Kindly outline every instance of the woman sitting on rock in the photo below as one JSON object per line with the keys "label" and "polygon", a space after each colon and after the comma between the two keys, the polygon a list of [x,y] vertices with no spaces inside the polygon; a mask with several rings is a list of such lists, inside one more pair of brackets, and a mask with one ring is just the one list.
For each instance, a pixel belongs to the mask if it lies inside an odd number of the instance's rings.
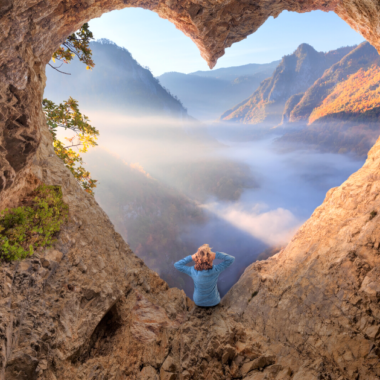
{"label": "woman sitting on rock", "polygon": [[[194,284],[194,289],[193,300],[197,306],[210,307],[217,305],[220,301],[220,295],[217,287],[217,283],[220,273],[233,263],[235,259],[233,256],[220,252],[213,253],[208,244],[203,244],[194,255],[190,255],[179,261],[174,264],[176,269],[192,277]],[[217,265],[212,265],[215,258],[224,261]],[[192,267],[186,266],[192,259],[196,264]]]}

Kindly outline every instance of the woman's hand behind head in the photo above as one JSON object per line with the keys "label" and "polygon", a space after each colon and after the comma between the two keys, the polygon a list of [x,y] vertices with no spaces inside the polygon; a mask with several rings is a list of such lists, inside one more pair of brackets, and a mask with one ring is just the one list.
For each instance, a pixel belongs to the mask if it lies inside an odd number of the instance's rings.
{"label": "woman's hand behind head", "polygon": [[[200,255],[200,253],[198,252],[196,253],[191,256],[193,261],[196,262],[201,260]],[[210,252],[208,253],[209,257],[210,260],[208,260],[212,265],[212,263],[215,259],[216,253],[214,252]],[[207,253],[206,254],[207,256]]]}

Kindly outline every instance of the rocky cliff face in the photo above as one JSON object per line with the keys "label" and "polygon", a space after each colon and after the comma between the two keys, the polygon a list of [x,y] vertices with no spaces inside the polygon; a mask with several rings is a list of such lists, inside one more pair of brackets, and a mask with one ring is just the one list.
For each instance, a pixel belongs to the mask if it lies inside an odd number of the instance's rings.
{"label": "rocky cliff face", "polygon": [[[315,210],[312,216],[300,229],[286,248],[269,260],[253,264],[224,299],[224,305],[232,315],[274,341],[296,349],[304,360],[304,376],[295,378],[313,378],[309,360],[315,353],[319,353],[321,366],[332,365],[329,370],[330,378],[375,379],[379,374],[377,347],[380,334],[378,297],[379,285],[377,273],[379,264],[378,242],[379,236],[377,219],[379,206],[379,175],[380,151],[378,142],[372,149],[364,166],[341,186],[330,190],[323,204]],[[251,294],[256,294],[251,301],[247,302]]]}
{"label": "rocky cliff face", "polygon": [[235,378],[255,380],[274,379],[379,379],[379,261],[380,233],[378,225],[380,178],[380,140],[373,147],[363,168],[340,187],[329,192],[324,203],[301,229],[286,249],[269,260],[252,265],[226,297],[222,305],[206,310],[195,308],[182,292],[175,288],[171,289],[135,255],[115,232],[108,218],[91,197],[82,191],[69,172],[54,154],[41,108],[42,93],[45,81],[44,67],[58,44],[84,22],[105,12],[127,6],[139,6],[153,10],[174,23],[194,40],[212,67],[226,47],[252,33],[271,15],[276,16],[284,9],[303,12],[315,9],[334,10],[378,48],[379,20],[378,3],[370,0],[253,2],[191,2],[185,1],[150,2],[108,0],[92,1],[5,1],[0,4],[0,40],[2,51],[0,56],[1,206],[14,205],[29,191],[41,182],[60,185],[70,209],[70,220],[61,233],[54,249],[40,251],[23,262],[0,265],[0,378],[5,379],[230,379]]}
{"label": "rocky cliff face", "polygon": [[305,92],[318,78],[320,78],[326,69],[346,55],[352,49],[348,47],[339,49],[328,53],[317,52],[314,48],[307,44],[301,44],[293,54],[284,57],[270,78],[264,80],[251,97],[226,112],[221,116],[221,120],[250,124],[266,124],[270,127],[280,124],[285,105],[289,98],[296,94]]}
{"label": "rocky cliff face", "polygon": [[339,188],[330,190],[323,205],[318,208],[285,249],[270,259],[251,265],[219,306],[209,309],[196,308],[181,290],[172,289],[131,252],[92,197],[83,192],[52,152],[50,136],[45,133],[31,171],[40,181],[61,185],[70,208],[70,221],[60,234],[58,242],[53,249],[40,251],[21,263],[1,264],[1,300],[2,374],[3,379],[225,379],[237,378],[254,380],[275,379],[376,379],[380,374],[379,356],[380,310],[378,300],[380,289],[378,278],[380,235],[375,211],[380,210],[379,189],[380,144],[373,148],[364,167]]}

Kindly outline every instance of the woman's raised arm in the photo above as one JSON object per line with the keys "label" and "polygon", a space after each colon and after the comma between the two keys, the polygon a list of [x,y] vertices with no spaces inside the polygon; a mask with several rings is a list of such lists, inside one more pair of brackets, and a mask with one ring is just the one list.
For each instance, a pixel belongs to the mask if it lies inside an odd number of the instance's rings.
{"label": "woman's raised arm", "polygon": [[186,274],[191,275],[191,267],[185,265],[192,261],[192,256],[190,255],[175,263],[174,266],[176,269]]}
{"label": "woman's raised arm", "polygon": [[219,264],[214,266],[214,267],[217,272],[221,272],[231,265],[234,261],[235,259],[236,258],[232,256],[225,253],[220,252],[216,252],[215,258],[221,260],[223,260],[223,262]]}

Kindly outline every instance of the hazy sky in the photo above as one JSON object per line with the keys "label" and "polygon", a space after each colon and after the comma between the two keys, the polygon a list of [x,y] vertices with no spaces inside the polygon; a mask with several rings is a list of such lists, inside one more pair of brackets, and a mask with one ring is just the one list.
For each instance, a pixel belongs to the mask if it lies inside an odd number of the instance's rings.
{"label": "hazy sky", "polygon": [[[107,38],[128,49],[139,63],[150,68],[154,75],[158,76],[165,72],[174,71],[187,73],[199,70],[209,70],[194,43],[167,20],[161,19],[156,13],[138,8],[126,8],[126,9],[105,14],[100,18],[91,21],[90,25],[96,39],[101,38]],[[271,18],[253,35],[227,49],[225,56],[219,59],[216,68],[242,65],[250,63],[264,63],[280,59],[283,55],[292,53],[300,43],[308,43],[320,51],[326,51],[349,45],[358,44],[364,40],[358,33],[353,30],[333,12],[326,13],[321,11],[299,14],[284,11],[277,19]]]}

